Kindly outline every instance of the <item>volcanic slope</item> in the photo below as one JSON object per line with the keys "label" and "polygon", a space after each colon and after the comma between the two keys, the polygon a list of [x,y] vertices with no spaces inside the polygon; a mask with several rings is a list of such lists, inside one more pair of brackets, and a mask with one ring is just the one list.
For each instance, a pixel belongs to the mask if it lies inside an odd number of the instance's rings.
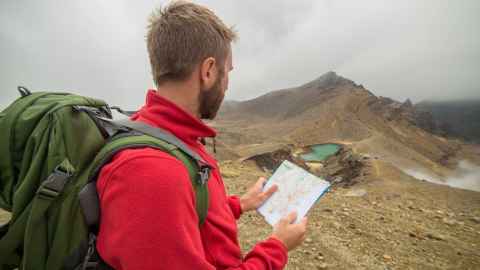
{"label": "volcanic slope", "polygon": [[360,85],[333,72],[329,72],[316,79],[299,87],[274,91],[254,99],[241,102],[228,103],[222,108],[219,119],[212,124],[220,131],[218,140],[224,143],[227,148],[241,156],[253,155],[271,145],[273,150],[281,145],[292,144],[298,146],[326,143],[341,143],[350,147],[356,152],[381,159],[382,161],[391,163],[403,170],[409,169],[432,175],[432,177],[442,179],[452,174],[458,162],[462,158],[456,155],[461,152],[468,152],[465,156],[473,163],[480,162],[461,141],[448,140],[427,131],[423,126],[432,121],[431,115],[417,114],[409,99],[404,104],[385,97],[378,97]]}
{"label": "volcanic slope", "polygon": [[[268,176],[271,171],[266,171],[248,158],[275,152],[271,156],[276,161],[288,156],[288,149],[298,149],[312,144],[335,143],[341,144],[345,150],[360,158],[362,165],[354,185],[345,186],[334,184],[330,192],[317,203],[309,213],[309,228],[306,241],[289,255],[288,269],[480,269],[480,257],[478,251],[480,240],[480,192],[446,186],[444,180],[462,176],[457,168],[462,162],[467,162],[473,166],[480,164],[480,146],[442,137],[428,132],[434,124],[431,114],[417,111],[410,101],[398,102],[386,97],[378,97],[360,85],[333,72],[329,72],[302,86],[272,92],[249,101],[225,103],[217,120],[211,123],[218,130],[217,155],[226,186],[230,194],[242,194],[260,176]],[[272,229],[259,214],[245,213],[239,221],[239,230],[242,248],[246,253],[256,243],[270,234]],[[421,176],[427,176],[428,180],[438,179],[437,183],[423,182]],[[328,159],[325,166],[320,171],[327,169],[330,161],[340,158],[336,156]],[[480,172],[473,175],[480,184]]]}

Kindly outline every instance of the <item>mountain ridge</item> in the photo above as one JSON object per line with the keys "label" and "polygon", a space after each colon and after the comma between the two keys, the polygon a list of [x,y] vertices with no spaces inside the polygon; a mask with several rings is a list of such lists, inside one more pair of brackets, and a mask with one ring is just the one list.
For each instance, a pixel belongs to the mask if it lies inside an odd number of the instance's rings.
{"label": "mountain ridge", "polygon": [[[377,96],[362,86],[333,72],[327,72],[321,76],[296,88],[288,88],[270,92],[251,100],[239,102],[229,108],[222,108],[215,125],[219,130],[219,140],[225,142],[225,146],[233,150],[254,149],[248,153],[255,153],[255,149],[267,144],[273,147],[284,144],[291,144],[299,146],[327,143],[339,143],[349,145],[360,153],[370,156],[377,156],[401,169],[416,169],[427,172],[439,178],[444,178],[453,172],[463,154],[462,141],[450,140],[441,133],[433,132],[436,126],[431,113],[417,110],[409,99],[399,102],[387,97]],[[475,159],[474,155],[468,154],[467,156]]]}
{"label": "mountain ridge", "polygon": [[[341,89],[344,91],[353,91],[358,90],[365,91],[371,95],[374,95],[361,86],[350,80],[338,75],[334,71],[330,71],[311,81],[296,87],[275,90],[250,100],[242,101],[228,102],[221,109],[219,115],[220,118],[233,113],[237,110],[249,112],[254,116],[267,117],[288,118],[300,114],[313,106],[322,101],[319,99],[327,99],[337,94],[330,90]],[[239,118],[243,117],[241,112]]]}

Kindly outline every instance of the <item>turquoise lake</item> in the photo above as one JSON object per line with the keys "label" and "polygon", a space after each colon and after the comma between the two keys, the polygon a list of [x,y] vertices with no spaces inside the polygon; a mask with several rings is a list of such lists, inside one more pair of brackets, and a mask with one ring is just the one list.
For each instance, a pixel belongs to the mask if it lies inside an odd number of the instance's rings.
{"label": "turquoise lake", "polygon": [[322,161],[335,154],[339,151],[340,147],[340,145],[336,144],[318,144],[320,145],[315,145],[311,146],[312,151],[309,153],[300,155],[305,161]]}

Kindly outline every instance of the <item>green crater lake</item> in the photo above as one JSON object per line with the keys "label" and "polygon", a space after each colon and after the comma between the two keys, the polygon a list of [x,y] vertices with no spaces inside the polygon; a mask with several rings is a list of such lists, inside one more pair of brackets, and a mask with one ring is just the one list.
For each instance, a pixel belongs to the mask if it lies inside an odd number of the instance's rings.
{"label": "green crater lake", "polygon": [[336,144],[320,144],[311,146],[310,145],[311,151],[310,153],[302,154],[301,157],[306,161],[323,161],[332,155],[336,154],[339,150],[340,149],[340,145]]}

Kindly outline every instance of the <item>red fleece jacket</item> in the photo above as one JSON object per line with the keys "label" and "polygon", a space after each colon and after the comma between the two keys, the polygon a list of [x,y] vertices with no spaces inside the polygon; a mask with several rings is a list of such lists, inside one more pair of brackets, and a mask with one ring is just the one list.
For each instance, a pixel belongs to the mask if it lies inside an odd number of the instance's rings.
{"label": "red fleece jacket", "polygon": [[228,197],[215,159],[207,153],[199,138],[216,136],[215,131],[196,118],[166,99],[157,95],[155,91],[150,90],[147,95],[146,104],[131,119],[163,128],[171,132],[184,142],[214,168],[208,181],[209,197],[209,206],[207,218],[203,226],[199,228],[197,214],[195,208],[195,196],[187,170],[180,161],[165,153],[151,148],[127,149],[116,154],[111,162],[104,166],[99,176],[97,184],[101,208],[101,219],[97,245],[99,254],[112,267],[119,270],[182,269],[252,269],[283,269],[287,261],[287,252],[283,243],[273,238],[260,242],[243,258],[238,242],[236,220],[242,215],[238,196]]}

